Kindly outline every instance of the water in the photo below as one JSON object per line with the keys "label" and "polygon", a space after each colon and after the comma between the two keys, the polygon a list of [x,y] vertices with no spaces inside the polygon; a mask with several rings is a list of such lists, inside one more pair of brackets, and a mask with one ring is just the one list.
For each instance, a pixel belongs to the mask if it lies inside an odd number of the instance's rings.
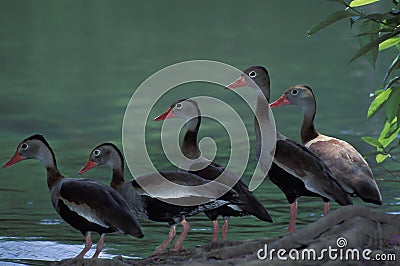
{"label": "water", "polygon": [[[377,134],[382,126],[377,118],[365,124],[366,110],[371,100],[368,96],[381,82],[384,63],[390,52],[386,52],[373,71],[362,59],[346,66],[348,60],[358,47],[345,21],[310,38],[305,37],[307,29],[336,8],[333,3],[315,0],[305,5],[295,1],[289,5],[280,1],[251,2],[235,1],[213,3],[170,1],[147,2],[119,1],[117,5],[107,1],[84,1],[80,2],[60,1],[3,1],[0,18],[0,92],[1,96],[0,119],[2,126],[0,133],[0,159],[3,163],[10,158],[20,140],[38,131],[45,135],[55,151],[60,169],[66,176],[75,177],[93,147],[105,141],[112,141],[121,147],[121,126],[125,108],[135,88],[151,74],[171,64],[186,60],[207,59],[222,61],[242,69],[250,65],[261,64],[268,67],[272,80],[272,99],[276,99],[286,87],[299,83],[308,83],[316,92],[318,103],[317,125],[320,131],[349,141],[364,154],[371,152],[371,148],[360,140],[360,136]],[[77,255],[83,246],[84,239],[79,233],[61,220],[51,206],[43,167],[36,161],[27,161],[0,172],[0,264],[22,263],[39,265]],[[271,183],[265,182],[255,193],[266,206],[274,219],[274,224],[266,224],[252,218],[232,218],[229,239],[241,239],[274,236],[285,232],[288,219],[288,205],[282,193]],[[106,236],[106,244],[101,256],[105,258],[120,255],[131,257],[146,257],[167,236],[168,225],[140,220],[146,235],[144,239],[138,240],[117,233]],[[190,89],[176,89],[154,107],[154,116],[162,112],[175,99],[205,94],[221,98],[235,106],[242,113],[253,140],[252,120],[239,99],[230,93],[212,86],[205,88],[195,84]],[[281,107],[274,111],[278,128],[282,133],[297,140],[301,116],[297,107]],[[230,148],[226,141],[226,134],[215,121],[205,120],[201,129],[201,136],[212,136],[218,145],[217,162],[227,163]],[[211,236],[210,222],[202,215],[190,218],[191,231],[184,245],[191,247],[208,242]],[[161,124],[149,122],[147,140],[155,164],[162,170],[172,169],[158,148]],[[298,221],[299,229],[321,217],[322,205],[319,199],[301,199]],[[385,204],[379,209],[394,213],[399,211],[399,183],[379,182]],[[84,177],[95,177],[105,183],[109,182],[110,172],[106,169],[97,169]],[[392,178],[381,170],[369,159],[378,178]],[[247,174],[255,166],[251,161]]]}

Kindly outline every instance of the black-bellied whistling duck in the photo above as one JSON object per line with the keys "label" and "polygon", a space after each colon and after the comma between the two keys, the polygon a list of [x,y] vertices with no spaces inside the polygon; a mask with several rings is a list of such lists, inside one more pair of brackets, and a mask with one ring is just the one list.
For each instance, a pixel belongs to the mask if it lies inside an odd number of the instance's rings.
{"label": "black-bellied whistling duck", "polygon": [[[271,180],[274,183],[284,192],[290,204],[290,222],[288,228],[288,232],[294,231],[297,211],[297,198],[301,196],[319,196],[323,198],[324,202],[324,215],[328,212],[328,204],[329,200],[333,200],[342,205],[352,204],[351,198],[334,178],[325,164],[312,152],[307,148],[286,137],[277,131],[275,155],[272,166],[268,173]],[[244,73],[235,81],[225,88],[232,89],[243,87],[251,87],[256,90],[257,95],[256,116],[254,119],[254,124],[256,135],[256,156],[257,160],[263,160],[260,157],[262,145],[265,140],[261,138],[261,132],[265,121],[258,121],[257,116],[264,119],[269,119],[269,113],[267,107],[270,95],[270,80],[268,72],[263,66],[252,66],[243,71]],[[302,180],[301,184],[298,180]]]}
{"label": "black-bellied whistling duck", "polygon": [[378,187],[373,177],[373,174],[368,164],[357,150],[350,144],[342,140],[321,134],[317,131],[314,125],[314,120],[316,112],[316,103],[314,95],[310,87],[303,85],[296,85],[287,89],[281,97],[271,104],[271,108],[283,105],[292,104],[297,105],[302,108],[304,117],[300,133],[302,143],[320,157],[325,163],[342,186],[350,195],[360,197],[363,201],[380,205],[382,204],[382,198]]}
{"label": "black-bellied whistling duck", "polygon": [[232,172],[227,170],[216,162],[211,162],[204,158],[202,160],[197,138],[201,122],[201,114],[197,102],[192,99],[183,99],[175,102],[165,112],[154,119],[155,121],[159,121],[174,117],[186,120],[187,129],[181,147],[181,153],[187,158],[182,158],[181,163],[186,159],[192,160],[193,165],[187,165],[183,163],[185,166],[181,168],[208,180],[213,180],[222,175],[231,180],[238,180],[236,184],[232,183],[234,190],[239,193],[239,200],[244,204],[238,205],[230,204],[211,211],[205,212],[206,216],[213,222],[213,236],[212,240],[216,242],[219,231],[219,225],[217,219],[220,214],[224,219],[224,224],[222,230],[222,239],[225,240],[228,232],[228,220],[230,216],[238,217],[242,216],[253,215],[263,221],[272,222],[272,219],[265,208],[248,188],[246,184],[241,181],[239,177]]}
{"label": "black-bellied whistling duck", "polygon": [[85,237],[86,243],[84,248],[76,257],[82,259],[91,247],[92,243],[90,232],[97,232],[100,236],[93,258],[97,258],[103,247],[105,233],[110,233],[118,230],[126,234],[139,238],[143,238],[143,233],[135,216],[122,196],[113,189],[97,181],[88,179],[79,179],[65,178],[59,171],[57,167],[55,156],[53,151],[43,136],[37,134],[23,140],[18,146],[14,156],[8,162],[4,164],[3,168],[8,167],[20,161],[28,159],[37,159],[46,167],[47,173],[47,183],[50,191],[52,204],[54,208],[65,221],[73,227],[80,231]]}
{"label": "black-bellied whistling duck", "polygon": [[[238,196],[236,192],[231,191],[220,197],[222,190],[230,190],[223,185],[216,182],[212,185],[212,189],[207,191],[192,190],[190,186],[199,186],[209,182],[195,175],[181,172],[163,172],[145,175],[136,178],[130,181],[125,181],[124,174],[124,161],[123,156],[118,147],[111,143],[104,143],[94,148],[90,155],[89,159],[86,165],[78,172],[81,174],[96,166],[108,165],[112,170],[112,177],[110,186],[120,193],[124,197],[135,214],[143,218],[158,222],[168,222],[170,226],[170,231],[167,239],[157,247],[153,255],[157,255],[165,251],[176,235],[176,225],[179,221],[183,225],[183,230],[171,251],[182,249],[182,244],[189,230],[190,226],[185,217],[192,216],[204,211],[211,210],[227,204],[237,203]],[[150,195],[139,184],[138,182],[160,187],[155,194]],[[158,174],[173,182],[187,187],[168,186],[160,181]],[[170,200],[172,199],[186,204],[184,205],[178,205],[168,203],[162,200]],[[208,203],[188,205],[188,203],[194,202],[198,199],[202,201],[206,200]]]}

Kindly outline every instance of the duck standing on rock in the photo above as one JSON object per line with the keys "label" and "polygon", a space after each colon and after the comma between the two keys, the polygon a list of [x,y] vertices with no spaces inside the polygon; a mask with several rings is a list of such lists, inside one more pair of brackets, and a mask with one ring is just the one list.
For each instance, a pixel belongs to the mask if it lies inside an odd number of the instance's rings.
{"label": "duck standing on rock", "polygon": [[223,177],[226,181],[239,180],[236,182],[228,182],[239,195],[239,200],[243,203],[240,205],[231,204],[209,211],[205,212],[206,216],[213,222],[213,234],[212,241],[216,241],[218,236],[219,231],[218,216],[224,217],[224,224],[222,228],[222,239],[225,240],[228,232],[228,220],[230,216],[239,217],[252,215],[262,221],[268,222],[272,222],[272,219],[265,207],[262,204],[248,188],[248,186],[235,174],[224,167],[213,161],[212,162],[201,156],[201,152],[198,146],[198,141],[197,137],[201,123],[201,116],[200,109],[197,102],[192,99],[183,99],[175,102],[162,114],[156,117],[153,121],[161,121],[170,118],[179,118],[189,122],[186,123],[187,130],[181,145],[181,151],[184,157],[181,162],[190,162],[189,165],[182,163],[180,167],[183,171],[187,170],[191,173],[208,180],[214,180],[219,177]]}
{"label": "duck standing on rock", "polygon": [[51,147],[42,135],[36,134],[25,139],[19,144],[13,157],[6,163],[2,166],[5,168],[26,159],[37,159],[44,165],[47,171],[47,184],[50,191],[52,204],[57,213],[70,225],[81,232],[85,237],[86,243],[84,248],[77,256],[77,258],[83,258],[92,245],[90,232],[95,232],[100,235],[100,239],[97,245],[93,258],[97,258],[103,247],[105,234],[117,231],[139,238],[143,238],[143,232],[135,216],[122,196],[113,189],[95,180],[66,178],[58,170],[54,153]]}
{"label": "duck standing on rock", "polygon": [[[352,200],[341,185],[335,179],[324,162],[305,146],[299,144],[276,131],[276,147],[274,159],[271,167],[267,174],[272,182],[280,188],[290,203],[290,220],[287,232],[291,232],[295,231],[297,208],[298,204],[297,201],[299,197],[306,196],[321,197],[324,202],[324,216],[328,213],[327,205],[329,204],[329,200],[333,200],[342,205],[352,204]],[[242,87],[250,87],[255,89],[257,95],[256,112],[254,119],[254,125],[256,136],[255,151],[256,149],[256,159],[261,162],[265,159],[261,157],[262,148],[267,140],[268,134],[266,127],[270,124],[267,120],[272,118],[267,106],[270,98],[270,79],[269,74],[266,68],[262,66],[251,66],[243,71],[243,74],[236,80],[225,87],[228,89],[234,89]]]}
{"label": "duck standing on rock", "polygon": [[350,144],[342,140],[321,134],[315,129],[314,120],[316,113],[316,102],[314,94],[311,88],[305,85],[295,85],[287,89],[280,98],[269,105],[274,108],[279,106],[293,104],[298,106],[302,109],[304,117],[300,133],[302,143],[322,159],[331,171],[337,180],[348,193],[354,197],[360,197],[363,201],[379,205],[383,204],[380,191],[373,177],[373,174],[368,164],[359,152]]}
{"label": "duck standing on rock", "polygon": [[[183,227],[183,231],[174,245],[171,251],[177,251],[183,249],[182,244],[190,228],[189,222],[185,218],[195,215],[204,211],[210,211],[218,207],[238,203],[238,196],[236,192],[231,190],[224,185],[217,182],[212,183],[212,189],[198,187],[208,183],[208,181],[190,173],[176,172],[167,172],[153,173],[134,178],[134,180],[126,181],[124,177],[124,159],[122,153],[117,146],[111,143],[103,143],[94,148],[90,154],[89,159],[83,168],[79,171],[79,175],[97,166],[109,166],[112,170],[112,177],[110,186],[120,193],[124,197],[135,214],[143,218],[158,222],[167,222],[170,226],[170,231],[167,239],[157,247],[153,255],[157,255],[165,251],[168,246],[176,236],[176,225],[179,221]],[[146,184],[157,188],[152,191],[152,195],[146,192]],[[178,185],[176,186],[170,186],[165,182],[162,181],[161,176],[169,181]],[[170,201],[176,201],[184,204],[171,204]],[[200,204],[194,203],[197,201],[205,202]],[[138,184],[145,184],[143,188]],[[195,190],[193,186],[198,186]]]}

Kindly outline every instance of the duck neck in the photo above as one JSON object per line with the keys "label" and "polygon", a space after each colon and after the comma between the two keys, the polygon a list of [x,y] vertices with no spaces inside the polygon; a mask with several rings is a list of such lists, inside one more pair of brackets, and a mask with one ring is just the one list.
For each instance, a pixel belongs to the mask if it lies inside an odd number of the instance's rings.
{"label": "duck neck", "polygon": [[54,153],[52,149],[48,146],[44,145],[40,147],[38,160],[45,166],[47,173],[47,184],[49,189],[51,190],[54,185],[64,178],[61,174],[57,167],[57,165]]}
{"label": "duck neck", "polygon": [[193,159],[197,159],[201,154],[200,150],[198,146],[197,138],[199,129],[201,122],[201,118],[202,117],[199,116],[192,118],[187,122],[187,129],[182,143],[181,150],[181,151],[186,158]]}
{"label": "duck neck", "polygon": [[[259,160],[260,158],[262,142],[261,133],[260,123],[262,123],[263,119],[267,119],[268,115],[266,106],[269,104],[270,94],[270,83],[269,78],[267,78],[258,84],[259,88],[260,89],[256,88],[257,94],[256,112],[256,116],[254,118],[255,140],[255,147],[256,159]],[[257,117],[259,117],[261,121],[258,121]]]}
{"label": "duck neck", "polygon": [[318,137],[319,133],[316,129],[314,125],[314,120],[316,112],[316,105],[314,100],[314,103],[310,105],[304,106],[302,107],[304,116],[300,134],[302,141],[303,144],[317,137]]}
{"label": "duck neck", "polygon": [[109,164],[112,169],[112,177],[111,181],[110,186],[111,187],[118,191],[121,186],[125,183],[124,172],[124,163],[120,155],[118,153],[118,156],[114,156],[113,160],[114,161]]}
{"label": "duck neck", "polygon": [[271,136],[275,137],[274,134],[276,134],[275,130],[270,125],[269,121],[272,119],[268,110],[268,101],[266,97],[265,98],[265,93],[258,90],[257,96],[256,111],[256,115],[254,119],[255,137],[256,144],[255,142],[256,159],[260,162],[261,170],[267,173],[269,166],[269,162],[271,159],[271,143],[270,138]]}
{"label": "duck neck", "polygon": [[122,171],[119,169],[113,169],[112,172],[112,179],[110,184],[111,185],[109,186],[118,191],[119,189],[125,182],[123,170]]}

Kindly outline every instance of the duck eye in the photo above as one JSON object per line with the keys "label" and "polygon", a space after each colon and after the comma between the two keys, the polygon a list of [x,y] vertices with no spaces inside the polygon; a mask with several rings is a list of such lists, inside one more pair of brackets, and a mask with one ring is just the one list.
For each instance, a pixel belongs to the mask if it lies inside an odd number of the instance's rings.
{"label": "duck eye", "polygon": [[26,150],[30,147],[29,146],[27,143],[23,143],[22,145],[21,143],[21,149]]}
{"label": "duck eye", "polygon": [[181,109],[182,108],[182,104],[181,103],[177,103],[175,106],[176,108]]}
{"label": "duck eye", "polygon": [[257,73],[255,71],[251,71],[249,74],[249,77],[252,78],[256,77]]}
{"label": "duck eye", "polygon": [[298,90],[294,89],[291,91],[292,96],[293,95],[297,95],[298,94]]}
{"label": "duck eye", "polygon": [[99,151],[101,150],[96,149],[98,150],[94,150],[93,153],[95,157],[99,156],[101,152]]}

